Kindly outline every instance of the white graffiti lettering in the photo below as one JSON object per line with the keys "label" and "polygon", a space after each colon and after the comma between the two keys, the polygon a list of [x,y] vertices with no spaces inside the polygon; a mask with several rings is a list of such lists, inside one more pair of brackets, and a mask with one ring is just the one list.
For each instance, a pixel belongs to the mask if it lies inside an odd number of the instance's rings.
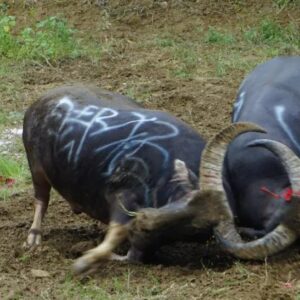
{"label": "white graffiti lettering", "polygon": [[[152,116],[147,116],[140,112],[132,111],[127,113],[126,121],[119,122],[119,111],[105,107],[101,108],[93,105],[89,105],[78,109],[69,97],[64,97],[58,103],[52,111],[50,117],[60,120],[60,125],[56,136],[58,148],[57,151],[66,153],[68,162],[76,167],[80,159],[82,151],[87,144],[86,141],[90,138],[97,137],[97,142],[99,146],[93,144],[93,151],[95,155],[101,154],[105,151],[100,165],[108,167],[101,173],[105,176],[110,176],[117,167],[119,162],[123,159],[127,161],[133,161],[140,169],[139,174],[144,174],[141,177],[131,174],[145,188],[145,199],[148,199],[148,194],[150,189],[145,182],[145,178],[150,174],[150,166],[137,154],[141,149],[147,147],[153,148],[153,153],[157,152],[162,160],[161,166],[166,167],[169,162],[169,152],[158,142],[178,136],[179,131],[178,128],[172,124]],[[123,138],[115,140],[105,143],[105,139],[100,137],[109,132],[112,137],[114,132],[118,136],[117,130],[122,130],[123,134]],[[152,134],[146,129],[154,126],[158,129]],[[76,130],[76,135],[73,131]]]}
{"label": "white graffiti lettering", "polygon": [[282,128],[287,135],[290,139],[296,148],[300,151],[300,146],[298,142],[293,133],[286,122],[285,123],[284,117],[285,107],[282,105],[278,105],[276,106],[275,107],[275,113],[276,117]]}
{"label": "white graffiti lettering", "polygon": [[234,106],[233,118],[233,122],[236,122],[240,114],[241,109],[244,103],[245,97],[245,93],[246,95],[245,91],[244,91],[240,93],[236,101],[233,106]]}

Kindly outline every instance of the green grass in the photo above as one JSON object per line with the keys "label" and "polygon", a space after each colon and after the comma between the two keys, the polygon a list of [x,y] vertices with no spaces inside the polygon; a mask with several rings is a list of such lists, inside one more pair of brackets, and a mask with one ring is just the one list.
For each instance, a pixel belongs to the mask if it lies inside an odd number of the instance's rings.
{"label": "green grass", "polygon": [[43,60],[55,61],[67,58],[77,58],[80,54],[80,46],[78,42],[74,37],[74,29],[69,28],[65,20],[51,16],[37,23],[34,28],[27,27],[22,30],[19,37],[19,44],[22,44],[17,55],[22,59],[30,59],[42,61]]}
{"label": "green grass", "polygon": [[22,173],[23,175],[23,169],[16,161],[11,159],[7,157],[1,157],[0,160],[0,176],[2,176],[12,178],[19,178]]}
{"label": "green grass", "polygon": [[298,25],[294,24],[290,24],[287,26],[283,26],[277,22],[269,19],[265,19],[267,20],[262,20],[258,26],[247,29],[244,33],[244,39],[248,42],[254,44],[261,44],[277,46],[283,43],[288,43],[289,45],[293,45],[298,48],[300,48],[300,29]]}
{"label": "green grass", "polygon": [[[133,284],[131,277],[131,271],[129,268],[126,273],[114,277],[101,280],[101,284],[95,280],[91,279],[83,283],[75,280],[71,276],[67,276],[65,280],[62,284],[62,289],[63,293],[60,297],[63,299],[86,300],[107,300],[116,299],[120,300],[135,299],[165,299],[162,294],[163,292],[156,277],[151,274],[151,271],[147,276],[147,283],[142,282],[138,285],[135,281]],[[161,294],[162,298],[159,298]]]}
{"label": "green grass", "polygon": [[152,98],[151,91],[148,90],[150,89],[146,87],[142,84],[137,83],[139,82],[130,82],[132,83],[127,83],[124,90],[121,92],[125,95],[133,99],[138,103],[142,104],[147,102],[151,102],[151,96]]}
{"label": "green grass", "polygon": [[189,40],[167,33],[154,38],[154,44],[149,43],[145,46],[149,49],[153,47],[160,50],[161,55],[165,60],[167,56],[172,62],[172,66],[168,70],[170,77],[175,77],[185,79],[191,79],[208,75],[222,77],[226,76],[239,70],[238,74],[249,72],[256,65],[277,55],[292,55],[299,54],[300,46],[300,29],[298,23],[291,23],[287,25],[282,25],[274,19],[268,18],[264,18],[257,22],[257,25],[250,27],[237,27],[233,30],[211,26],[206,31],[201,27],[195,28],[194,40]]}
{"label": "green grass", "polygon": [[35,60],[45,62],[51,62],[68,58],[74,58],[80,56],[80,47],[78,42],[74,37],[74,30],[67,25],[66,21],[57,17],[49,17],[36,23],[34,27],[26,27],[16,34],[13,33],[16,23],[16,17],[4,15],[0,17],[0,56],[13,59],[24,60]]}
{"label": "green grass", "polygon": [[19,107],[21,102],[20,96],[24,82],[24,78],[25,66],[23,62],[21,61],[16,62],[14,59],[2,58],[0,57],[1,62],[0,67],[0,95],[1,93],[0,102],[0,106],[2,114],[8,114],[3,110],[7,110],[7,102],[11,103],[9,109],[19,110],[16,108]]}
{"label": "green grass", "polygon": [[[159,36],[155,38],[155,42],[154,47],[161,49],[162,53],[167,54],[171,59],[174,67],[170,69],[170,75],[176,77],[186,79],[191,77],[196,66],[198,61],[198,53],[196,47],[196,45],[192,43],[176,37],[168,36],[169,35],[161,37]],[[151,43],[146,46],[151,48]]]}
{"label": "green grass", "polygon": [[10,111],[8,112],[0,111],[0,129],[3,129],[4,127],[11,126],[15,125],[20,124],[23,118],[23,113],[16,111]]}
{"label": "green grass", "polygon": [[298,24],[294,23],[284,26],[274,20],[268,19],[263,19],[255,26],[230,33],[225,33],[215,28],[209,28],[205,35],[205,41],[210,44],[207,60],[214,65],[215,75],[222,77],[237,71],[242,71],[247,74],[252,68],[259,63],[279,55],[292,55],[299,54],[300,46],[300,29]]}
{"label": "green grass", "polygon": [[[207,30],[195,28],[199,39],[190,41],[170,33],[156,36],[151,41],[140,43],[140,47],[148,50],[159,49],[162,55],[170,57],[172,66],[169,67],[167,71],[170,76],[185,79],[193,79],[201,73],[199,61],[206,55],[205,44],[209,53],[209,61],[213,61],[216,76],[224,76],[236,66],[247,71],[249,66],[253,66],[252,62],[240,63],[240,58],[251,56],[253,51],[259,51],[265,59],[278,55],[288,55],[298,53],[300,46],[299,25],[292,23],[286,26],[281,24],[275,20],[268,18],[260,21],[257,26],[237,28],[233,32],[227,29],[210,26]],[[71,28],[63,18],[55,17],[48,17],[32,26],[16,30],[17,19],[13,16],[1,15],[0,20],[0,57],[9,62],[17,60],[22,64],[26,62],[36,62],[49,65],[56,64],[67,59],[86,58],[97,64],[105,57],[113,59],[121,59],[123,54],[119,51],[119,41],[112,37],[106,39],[102,42],[96,41],[88,36],[79,38],[75,29]],[[18,92],[18,84],[4,79],[8,84],[0,84],[0,92],[9,95]],[[7,63],[0,67],[0,78],[4,74],[10,74],[7,70]],[[107,26],[102,31],[108,30],[111,25],[108,15],[106,17]],[[21,75],[14,80],[19,82],[22,80]],[[225,56],[229,53],[229,57]]]}
{"label": "green grass", "polygon": [[9,178],[15,180],[15,182],[12,187],[8,187],[4,182],[0,181],[0,200],[7,200],[10,196],[23,190],[26,184],[29,180],[29,172],[28,168],[27,163],[23,157],[18,159],[13,159],[7,155],[0,154],[0,174],[4,179]]}
{"label": "green grass", "polygon": [[173,74],[177,77],[182,78],[191,78],[193,72],[197,66],[198,58],[198,53],[195,47],[190,43],[186,42],[180,44],[176,47],[173,50],[173,57],[176,62],[177,62],[177,66],[175,70],[173,70]]}
{"label": "green grass", "polygon": [[209,28],[205,34],[204,41],[208,43],[218,44],[223,45],[230,45],[235,42],[235,37],[230,33],[225,33],[220,31],[213,27],[209,27]]}
{"label": "green grass", "polygon": [[157,37],[155,40],[157,46],[164,48],[173,47],[175,47],[177,43],[177,41],[175,39],[166,37]]}
{"label": "green grass", "polygon": [[291,5],[298,5],[300,4],[298,0],[272,0],[272,1],[275,5],[277,7],[280,9],[283,9]]}
{"label": "green grass", "polygon": [[67,59],[74,59],[80,57],[88,58],[94,61],[98,61],[102,52],[106,52],[110,46],[109,42],[101,44],[84,38],[77,37],[75,29],[70,27],[65,19],[54,16],[51,16],[37,22],[34,26],[22,28],[16,31],[17,20],[15,16],[0,15],[0,58],[5,59],[23,62],[29,61],[33,61],[46,64],[54,64]]}

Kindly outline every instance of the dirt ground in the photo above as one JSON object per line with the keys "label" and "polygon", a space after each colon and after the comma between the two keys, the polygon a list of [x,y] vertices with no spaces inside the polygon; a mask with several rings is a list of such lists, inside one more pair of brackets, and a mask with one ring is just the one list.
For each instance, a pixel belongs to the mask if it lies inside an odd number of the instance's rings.
{"label": "dirt ground", "polygon": [[[0,299],[184,299],[283,299],[300,299],[300,258],[299,245],[265,262],[245,262],[234,259],[220,250],[213,239],[205,243],[179,243],[161,248],[150,265],[129,265],[125,263],[107,262],[90,278],[82,280],[72,278],[70,272],[73,259],[79,256],[82,250],[93,246],[103,238],[105,228],[83,215],[74,215],[64,200],[54,193],[44,222],[43,247],[32,253],[24,252],[21,247],[25,239],[33,217],[33,202],[31,186],[0,204]],[[62,62],[58,65],[30,65],[23,75],[23,81],[12,99],[4,93],[1,97],[7,97],[8,109],[22,111],[44,91],[52,87],[68,82],[85,82],[94,83],[107,89],[128,94],[134,86],[134,94],[148,108],[167,110],[184,120],[199,131],[206,138],[229,123],[232,104],[238,87],[245,73],[239,70],[222,77],[214,76],[211,70],[212,66],[199,60],[201,70],[192,78],[179,78],[169,75],[168,69],[172,64],[168,57],[154,51],[147,53],[144,48],[136,46],[154,37],[157,32],[171,32],[192,41],[196,39],[194,28],[201,25],[204,29],[211,25],[234,28],[241,20],[249,25],[255,24],[257,12],[267,16],[273,13],[271,1],[137,1],[111,1],[107,4],[99,7],[92,1],[38,1],[33,9],[15,1],[9,9],[9,14],[18,16],[19,24],[28,24],[47,15],[62,15],[83,34],[88,32],[94,40],[114,40],[113,54],[105,51],[100,63],[84,59]],[[300,12],[295,9],[278,15],[278,19],[283,23],[291,19],[300,21]],[[119,251],[125,253],[126,245]],[[35,270],[47,271],[42,273]]]}

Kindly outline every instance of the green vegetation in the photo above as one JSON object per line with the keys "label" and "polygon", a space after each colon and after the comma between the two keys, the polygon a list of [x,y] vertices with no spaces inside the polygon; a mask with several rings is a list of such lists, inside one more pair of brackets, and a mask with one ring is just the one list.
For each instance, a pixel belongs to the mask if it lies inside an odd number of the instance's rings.
{"label": "green vegetation", "polygon": [[[215,74],[218,76],[225,76],[231,72],[235,72],[238,70],[245,72],[249,72],[257,63],[279,55],[290,55],[299,53],[300,47],[300,30],[299,26],[293,23],[285,26],[271,19],[264,19],[259,22],[257,26],[250,27],[231,33],[226,32],[210,27],[205,36],[205,41],[210,44],[210,53],[208,60],[215,65]],[[256,55],[252,55],[255,51]]]}
{"label": "green vegetation", "polygon": [[0,56],[7,58],[11,58],[19,60],[29,60],[46,61],[46,62],[59,60],[67,58],[74,58],[79,56],[81,48],[78,41],[74,37],[74,30],[68,27],[65,20],[54,17],[49,17],[37,23],[33,28],[27,27],[17,34],[13,34],[13,31],[16,25],[16,17],[4,15],[0,17]]}
{"label": "green vegetation", "polygon": [[[161,49],[162,52],[168,55],[173,63],[173,68],[170,69],[170,75],[176,77],[186,79],[191,78],[192,73],[193,73],[198,61],[198,53],[196,47],[196,45],[192,43],[179,38],[175,38],[168,36],[162,37],[156,37],[154,47]],[[146,46],[149,47],[154,45],[150,44]]]}
{"label": "green vegetation", "polygon": [[260,22],[259,26],[255,27],[249,29],[244,32],[244,37],[247,42],[255,44],[263,44],[277,46],[282,43],[286,43],[291,46],[300,47],[300,36],[299,29],[295,24],[291,24],[285,27],[276,22],[269,19],[267,19]]}
{"label": "green vegetation", "polygon": [[[215,75],[223,76],[236,67],[246,71],[258,62],[244,61],[240,64],[240,58],[251,56],[253,51],[258,51],[263,55],[261,59],[266,59],[275,55],[292,54],[299,50],[300,46],[299,25],[292,23],[288,25],[283,25],[272,19],[264,18],[255,26],[231,30],[210,26],[206,29],[200,28],[194,28],[198,35],[198,40],[188,40],[170,33],[155,36],[152,41],[140,43],[138,46],[149,51],[159,49],[160,53],[170,57],[172,64],[168,70],[169,76],[190,79],[201,74],[199,58],[207,56],[208,60],[205,64],[214,64]],[[112,58],[122,57],[122,53],[118,50],[124,46],[117,40],[112,37],[100,43],[89,37],[79,38],[78,32],[69,26],[65,19],[52,16],[39,21],[34,26],[17,29],[17,18],[5,14],[0,17],[0,56],[7,61],[34,62],[51,65],[67,59],[85,58],[97,64],[103,56]],[[104,14],[105,28],[101,22],[101,31],[108,31],[111,25],[108,14]],[[287,6],[291,1],[273,1],[279,6]],[[4,73],[8,63],[4,63],[0,70],[0,78],[3,69]],[[10,89],[9,85],[0,86],[0,89]]]}
{"label": "green vegetation", "polygon": [[208,31],[206,33],[204,38],[205,42],[210,43],[214,43],[222,45],[229,45],[235,42],[235,40],[234,36],[230,33],[226,33],[219,31],[213,27],[209,27]]}
{"label": "green vegetation", "polygon": [[163,291],[161,287],[159,287],[159,283],[156,277],[149,271],[147,275],[148,283],[139,285],[131,282],[131,271],[130,270],[122,275],[107,279],[103,279],[101,286],[94,280],[89,280],[88,282],[84,283],[78,281],[74,281],[73,277],[69,275],[62,284],[63,289],[63,299],[72,299],[76,300],[87,299],[104,300],[117,299],[121,300],[134,299],[139,299],[143,298],[152,299],[164,299]]}
{"label": "green vegetation", "polygon": [[156,40],[157,47],[158,46],[164,48],[170,47],[174,47],[176,45],[177,41],[171,38],[161,38],[157,37]]}
{"label": "green vegetation", "polygon": [[155,47],[159,48],[164,57],[167,56],[171,58],[173,66],[169,68],[169,72],[170,76],[186,79],[190,79],[199,76],[203,76],[203,70],[215,70],[209,75],[213,76],[216,75],[221,77],[233,72],[239,71],[248,72],[258,63],[278,55],[290,55],[299,53],[300,45],[300,27],[295,23],[291,23],[287,25],[283,25],[272,19],[265,18],[258,22],[258,26],[236,28],[230,31],[225,28],[220,29],[211,25],[206,30],[202,28],[195,28],[199,39],[186,40],[177,36],[176,37],[169,33],[162,36],[156,36],[154,45],[148,42],[147,48]]}
{"label": "green vegetation", "polygon": [[33,28],[28,27],[22,30],[21,35],[19,40],[21,45],[18,55],[20,58],[27,59],[25,58],[40,60],[44,60],[42,59],[53,61],[66,58],[74,58],[80,56],[80,46],[78,42],[74,37],[74,30],[68,27],[66,21],[55,17],[50,17],[37,23],[35,27]]}
{"label": "green vegetation", "polygon": [[[295,3],[299,0],[272,0],[275,5],[279,8],[282,9],[289,5],[297,4]],[[298,4],[299,6],[299,3]]]}
{"label": "green vegetation", "polygon": [[23,113],[21,113],[16,111],[12,111],[7,113],[2,111],[0,111],[0,129],[4,128],[5,126],[12,125],[20,124],[20,123],[23,118]]}
{"label": "green vegetation", "polygon": [[7,178],[14,178],[19,177],[19,176],[22,172],[23,171],[21,166],[15,161],[6,157],[1,157],[0,160],[0,176],[3,176]]}
{"label": "green vegetation", "polygon": [[13,159],[7,155],[0,154],[0,200],[6,200],[12,195],[19,192],[24,190],[25,185],[29,178],[29,173],[27,163],[24,158]]}

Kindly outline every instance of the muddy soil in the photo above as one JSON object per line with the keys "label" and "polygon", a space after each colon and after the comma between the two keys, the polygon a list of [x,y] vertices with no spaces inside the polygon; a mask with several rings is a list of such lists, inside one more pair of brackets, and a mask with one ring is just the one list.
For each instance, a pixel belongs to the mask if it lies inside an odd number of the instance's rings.
{"label": "muddy soil", "polygon": [[[264,262],[241,262],[223,253],[213,239],[203,243],[177,243],[160,249],[149,265],[129,265],[125,263],[105,262],[91,279],[80,280],[71,278],[70,269],[73,260],[85,250],[101,242],[106,228],[83,215],[74,215],[66,202],[54,192],[44,224],[43,246],[34,252],[24,252],[21,247],[25,239],[33,217],[33,202],[31,185],[27,189],[0,203],[0,299],[184,299],[279,299],[294,299],[300,296],[300,253],[298,244],[285,253]],[[22,110],[35,100],[44,90],[68,82],[90,82],[111,90],[128,93],[128,87],[135,83],[136,94],[141,96],[144,107],[169,111],[187,122],[202,133],[205,138],[230,123],[231,107],[238,87],[244,75],[241,71],[222,77],[205,75],[187,79],[168,76],[168,61],[152,52],[147,55],[143,49],[135,46],[138,42],[151,37],[154,32],[171,32],[194,39],[192,28],[197,26],[224,25],[232,28],[241,20],[254,25],[256,12],[267,15],[271,13],[272,1],[114,1],[98,6],[92,1],[44,1],[24,7],[23,1],[16,1],[9,7],[9,14],[18,16],[19,24],[28,24],[47,15],[63,14],[73,26],[82,32],[88,32],[96,41],[111,37],[120,46],[114,49],[114,55],[104,53],[100,64],[82,59],[62,62],[58,65],[30,65],[23,76],[24,81],[17,94],[17,102],[7,101],[9,108]],[[288,18],[299,19],[299,11],[283,12],[278,16],[284,23]],[[89,296],[88,290],[92,285],[104,289],[107,295],[100,298],[100,292]],[[117,279],[124,291],[123,296],[115,283]],[[127,245],[118,250],[125,254]]]}

